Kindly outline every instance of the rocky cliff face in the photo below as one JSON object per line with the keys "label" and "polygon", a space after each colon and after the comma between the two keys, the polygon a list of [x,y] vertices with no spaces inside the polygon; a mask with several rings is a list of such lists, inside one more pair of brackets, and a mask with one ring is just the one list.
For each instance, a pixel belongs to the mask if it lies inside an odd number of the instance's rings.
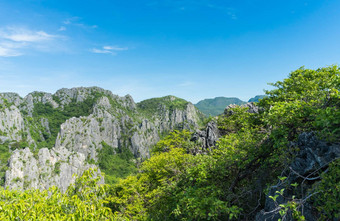
{"label": "rocky cliff face", "polygon": [[[288,178],[282,182],[279,180],[277,185],[270,187],[268,196],[266,197],[265,204],[265,208],[258,213],[256,217],[256,221],[273,221],[281,219],[284,220],[294,220],[292,216],[292,212],[289,210],[283,219],[279,212],[280,204],[284,204],[293,198],[293,192],[291,189],[291,185],[295,183],[300,183],[300,194],[303,196],[301,200],[295,199],[303,205],[299,210],[301,214],[305,216],[306,220],[312,221],[317,220],[317,216],[314,214],[313,207],[309,204],[308,200],[310,196],[308,196],[308,191],[312,189],[313,185],[320,181],[322,179],[317,174],[327,170],[329,163],[340,157],[340,143],[329,143],[318,139],[316,135],[312,132],[307,133],[305,132],[299,135],[298,141],[291,144],[299,149],[299,152],[286,171],[282,174]],[[283,196],[279,195],[275,203],[269,196],[273,196],[283,189],[284,189]]]}
{"label": "rocky cliff face", "polygon": [[24,120],[19,109],[15,106],[13,105],[11,106],[3,109],[0,113],[0,117],[1,121],[0,128],[2,138],[0,139],[5,139],[18,141],[21,140],[21,136],[20,132],[24,130]]}
{"label": "rocky cliff face", "polygon": [[[81,175],[86,170],[95,166],[90,164],[85,161],[85,156],[80,153],[70,151],[63,147],[60,148],[54,148],[50,150],[42,147],[36,155],[28,148],[14,151],[9,161],[9,170],[6,171],[6,175],[5,186],[11,188],[24,189],[28,188],[47,189],[52,186],[58,186],[61,191],[65,191],[69,185],[75,181],[75,177],[74,174]],[[100,175],[100,170],[98,172]]]}
{"label": "rocky cliff face", "polygon": [[224,111],[224,114],[228,116],[234,114],[234,110],[233,109],[237,107],[246,108],[247,108],[247,112],[252,113],[259,113],[259,109],[254,102],[250,102],[240,105],[231,104],[226,107]]}
{"label": "rocky cliff face", "polygon": [[201,153],[203,153],[207,151],[207,150],[211,150],[216,144],[221,135],[216,122],[212,120],[213,121],[208,122],[207,126],[206,126],[205,130],[197,130],[193,135],[191,139],[191,141],[194,141],[200,144],[201,144],[202,149],[197,151],[198,152],[194,154]]}
{"label": "rocky cliff face", "polygon": [[125,148],[129,149],[136,158],[145,158],[149,156],[149,148],[159,140],[161,135],[174,129],[181,128],[195,130],[202,119],[201,113],[190,103],[170,95],[163,98],[150,99],[137,104],[133,100],[131,96],[120,97],[107,90],[96,87],[82,88],[60,89],[54,94],[39,92],[33,92],[22,98],[14,93],[6,93],[0,94],[0,144],[5,145],[12,154],[9,160],[5,178],[5,186],[11,188],[36,188],[45,189],[54,184],[64,190],[73,181],[72,174],[81,174],[85,169],[96,166],[87,162],[97,162],[97,155],[104,142],[116,151]]}

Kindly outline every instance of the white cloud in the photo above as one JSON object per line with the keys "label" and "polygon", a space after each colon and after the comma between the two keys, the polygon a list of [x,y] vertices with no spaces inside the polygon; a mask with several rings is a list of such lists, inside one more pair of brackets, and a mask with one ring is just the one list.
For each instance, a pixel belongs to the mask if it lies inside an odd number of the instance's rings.
{"label": "white cloud", "polygon": [[53,35],[49,34],[44,31],[40,30],[38,31],[25,28],[17,27],[8,27],[0,29],[0,57],[20,56],[24,54],[24,50],[39,50],[39,48],[45,48],[51,46],[48,43],[62,36]]}
{"label": "white cloud", "polygon": [[[97,25],[88,25],[81,22],[78,22],[82,19],[79,17],[70,17],[63,21],[63,24],[67,26],[75,26],[80,27],[84,29],[94,29],[98,27]],[[66,26],[65,29],[66,31]],[[64,27],[63,25],[62,27]]]}
{"label": "white cloud", "polygon": [[21,53],[10,48],[7,48],[0,46],[0,57],[11,57],[23,55]]}
{"label": "white cloud", "polygon": [[111,46],[104,46],[100,49],[96,48],[90,49],[91,52],[96,53],[105,54],[109,54],[116,55],[118,51],[125,51],[129,49],[127,47]]}
{"label": "white cloud", "polygon": [[111,46],[110,46],[105,46],[102,48],[106,50],[119,51],[124,51],[129,49],[126,47]]}
{"label": "white cloud", "polygon": [[68,25],[72,23],[74,21],[80,19],[77,17],[71,17],[73,18],[69,18],[63,21],[63,24]]}
{"label": "white cloud", "polygon": [[4,30],[0,30],[0,38],[1,38],[17,42],[36,42],[50,40],[54,38],[56,38],[56,36],[45,33],[47,32],[41,31],[32,31],[27,29],[21,28],[9,27]]}
{"label": "white cloud", "polygon": [[17,50],[24,47],[28,43],[22,42],[15,42],[7,40],[4,40],[0,38],[0,57],[13,57],[22,55],[22,53]]}
{"label": "white cloud", "polygon": [[58,30],[59,31],[66,31],[67,30],[65,26],[61,26]]}
{"label": "white cloud", "polygon": [[94,53],[105,54],[109,54],[116,55],[116,53],[112,51],[103,49],[98,49],[94,48],[89,50]]}

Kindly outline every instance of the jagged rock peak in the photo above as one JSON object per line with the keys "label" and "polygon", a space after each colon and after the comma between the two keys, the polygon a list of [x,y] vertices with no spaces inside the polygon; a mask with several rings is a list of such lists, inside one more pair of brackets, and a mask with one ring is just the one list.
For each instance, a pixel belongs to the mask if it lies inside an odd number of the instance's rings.
{"label": "jagged rock peak", "polygon": [[99,87],[93,86],[95,87],[76,87],[68,89],[69,88],[63,88],[58,90],[53,96],[61,105],[62,106],[66,105],[74,101],[77,102],[81,102],[87,99],[88,98],[97,98],[102,96],[106,96],[112,99],[117,101],[122,105],[128,108],[133,109],[137,106],[136,105],[132,97],[129,95],[122,97],[115,95],[110,91]]}
{"label": "jagged rock peak", "polygon": [[207,150],[211,150],[211,148],[215,146],[217,141],[220,137],[221,136],[216,122],[212,120],[212,121],[209,122],[204,130],[197,130],[193,135],[191,138],[191,141],[195,141],[201,144],[202,149],[201,152],[206,152]]}
{"label": "jagged rock peak", "polygon": [[[100,94],[114,97],[113,96],[112,92],[98,87],[76,87],[74,88],[69,88],[71,89],[65,88],[59,89],[54,95],[54,97],[58,100],[61,105],[66,105],[72,102],[72,101],[81,102],[88,98],[89,97],[94,97],[97,93],[97,95]],[[114,96],[118,97],[117,95]]]}
{"label": "jagged rock peak", "polygon": [[259,109],[254,102],[248,102],[248,103],[240,105],[232,104],[229,105],[225,108],[224,113],[224,114],[228,116],[228,115],[232,115],[234,113],[233,109],[237,107],[246,108],[247,108],[247,112],[252,113],[259,113]]}
{"label": "jagged rock peak", "polygon": [[19,94],[14,92],[1,92],[0,95],[0,97],[6,97],[4,98],[8,97],[7,98],[13,97],[17,97],[21,98]]}
{"label": "jagged rock peak", "polygon": [[[340,143],[329,143],[320,139],[312,132],[304,132],[299,135],[297,142],[293,142],[291,145],[295,146],[299,151],[287,170],[282,173],[287,179],[287,186],[300,181],[297,180],[310,179],[304,185],[304,190],[301,186],[301,190],[304,196],[320,178],[313,179],[313,177],[317,176],[316,171],[320,172],[325,171],[329,163],[340,157]],[[279,196],[276,200],[276,204],[269,196],[273,196],[284,187],[282,181],[280,185],[275,185],[270,187],[268,196],[266,198],[264,209],[257,213],[256,217],[256,221],[275,221],[281,218],[279,211],[281,210],[275,210],[279,204],[283,204],[287,203],[289,199],[292,199],[292,192],[288,190],[283,192],[283,196]],[[303,205],[302,215],[304,215],[307,221],[316,221],[316,219],[311,206],[307,200]],[[287,220],[293,220],[290,210],[287,215]]]}
{"label": "jagged rock peak", "polygon": [[30,93],[26,96],[25,96],[24,100],[26,103],[28,107],[28,109],[33,109],[34,105],[34,104],[38,103],[42,103],[44,104],[48,103],[52,105],[55,109],[56,108],[59,106],[57,102],[53,100],[53,97],[51,93],[43,92],[39,91],[35,91]]}
{"label": "jagged rock peak", "polygon": [[[0,99],[6,105],[0,105],[0,118],[2,122],[0,126],[0,142],[14,143],[16,145],[9,151],[14,151],[5,177],[7,186],[14,186],[25,189],[29,187],[45,189],[52,185],[56,185],[64,189],[70,184],[70,174],[75,173],[80,174],[83,170],[78,168],[92,166],[86,162],[97,161],[98,152],[106,145],[116,150],[130,150],[136,159],[150,157],[150,147],[159,141],[160,135],[175,129],[184,129],[195,131],[202,121],[203,115],[189,102],[174,96],[168,96],[161,98],[149,99],[136,104],[130,95],[122,97],[115,95],[110,91],[97,87],[81,87],[69,89],[65,88],[59,90],[54,94],[42,92],[32,92],[23,99],[18,95],[13,93],[1,94]],[[61,149],[68,157],[59,157]],[[33,150],[39,151],[39,157],[33,155]],[[24,177],[32,168],[32,176]],[[41,159],[49,159],[50,164],[46,167],[47,160]],[[16,99],[19,105],[13,105]],[[15,149],[22,149],[29,146],[30,147],[20,151]],[[72,156],[76,156],[74,162]],[[61,162],[56,164],[51,162]]]}
{"label": "jagged rock peak", "polygon": [[20,105],[22,103],[22,99],[19,94],[11,92],[6,92],[4,93],[0,93],[0,104],[4,104],[5,100],[9,103],[13,103],[16,106]]}

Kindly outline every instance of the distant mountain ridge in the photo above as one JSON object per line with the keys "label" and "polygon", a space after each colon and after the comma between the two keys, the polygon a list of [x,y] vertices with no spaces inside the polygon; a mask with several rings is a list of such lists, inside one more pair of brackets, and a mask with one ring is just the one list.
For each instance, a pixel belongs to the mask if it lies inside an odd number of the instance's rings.
{"label": "distant mountain ridge", "polygon": [[[234,97],[216,97],[214,98],[201,100],[196,104],[195,105],[199,110],[207,116],[211,115],[212,116],[216,116],[223,113],[224,109],[229,105],[232,104],[241,105],[247,103],[247,102],[243,101],[238,98]],[[265,95],[257,95],[254,97],[249,99],[248,102],[259,102],[259,100],[265,97]]]}
{"label": "distant mountain ridge", "polygon": [[257,95],[254,97],[249,99],[248,102],[259,102],[259,100],[264,98],[265,97],[267,96],[265,95]]}
{"label": "distant mountain ridge", "polygon": [[246,103],[248,102],[243,101],[238,98],[234,97],[217,97],[215,98],[209,99],[205,99],[201,101],[200,101],[196,104],[195,105],[201,112],[208,116],[210,115],[212,116],[216,116],[222,113],[223,113],[224,110],[228,105],[233,104],[241,105]]}

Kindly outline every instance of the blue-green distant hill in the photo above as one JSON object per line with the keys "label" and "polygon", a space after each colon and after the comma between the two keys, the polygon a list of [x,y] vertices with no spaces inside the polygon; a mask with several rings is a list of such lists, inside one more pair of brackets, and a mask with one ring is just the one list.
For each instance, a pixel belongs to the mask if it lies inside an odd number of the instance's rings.
{"label": "blue-green distant hill", "polygon": [[223,113],[225,108],[229,105],[231,104],[235,104],[240,105],[246,103],[246,102],[234,97],[230,98],[226,97],[215,97],[217,98],[209,99],[205,99],[201,101],[200,101],[196,104],[195,105],[201,112],[208,116],[210,115],[212,116],[216,116]]}
{"label": "blue-green distant hill", "polygon": [[267,96],[265,95],[257,95],[254,97],[249,99],[248,102],[259,102],[259,100]]}

